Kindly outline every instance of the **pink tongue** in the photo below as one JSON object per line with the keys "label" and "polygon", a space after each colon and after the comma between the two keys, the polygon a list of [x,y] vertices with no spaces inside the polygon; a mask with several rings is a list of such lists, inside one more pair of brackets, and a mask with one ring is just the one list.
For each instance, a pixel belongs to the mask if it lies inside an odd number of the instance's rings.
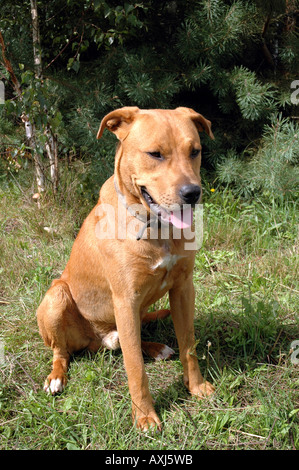
{"label": "pink tongue", "polygon": [[191,226],[192,225],[193,217],[193,212],[191,207],[182,210],[171,212],[170,218],[170,222],[176,227],[180,229],[183,229]]}

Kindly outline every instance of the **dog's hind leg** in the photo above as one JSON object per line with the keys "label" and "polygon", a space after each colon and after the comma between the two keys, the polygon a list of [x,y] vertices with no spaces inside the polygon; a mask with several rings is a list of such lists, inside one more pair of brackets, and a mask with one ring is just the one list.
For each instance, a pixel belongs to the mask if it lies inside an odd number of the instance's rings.
{"label": "dog's hind leg", "polygon": [[52,371],[49,375],[45,381],[44,386],[44,390],[48,393],[54,394],[62,392],[66,384],[67,380],[67,371],[69,363],[70,356],[68,352],[64,351],[59,348],[55,348],[53,352],[53,367]]}
{"label": "dog's hind leg", "polygon": [[166,345],[160,343],[150,342],[141,341],[141,348],[144,353],[149,356],[155,359],[156,361],[169,359],[169,358],[176,352]]}
{"label": "dog's hind leg", "polygon": [[[147,355],[157,360],[161,360],[168,359],[175,352],[171,348],[166,345],[160,343],[148,342],[142,341],[141,343],[142,351]],[[161,309],[163,310],[159,310],[152,312],[148,312],[142,316],[142,325],[160,319],[164,319],[170,315],[170,310],[166,309]]]}
{"label": "dog's hind leg", "polygon": [[37,311],[37,317],[40,333],[43,338],[46,345],[51,347],[53,351],[53,366],[52,371],[45,381],[44,389],[49,393],[55,394],[62,391],[66,384],[67,378],[67,371],[71,354],[87,347],[91,340],[88,330],[88,325],[79,312],[66,282],[59,280],[55,280],[45,296]]}

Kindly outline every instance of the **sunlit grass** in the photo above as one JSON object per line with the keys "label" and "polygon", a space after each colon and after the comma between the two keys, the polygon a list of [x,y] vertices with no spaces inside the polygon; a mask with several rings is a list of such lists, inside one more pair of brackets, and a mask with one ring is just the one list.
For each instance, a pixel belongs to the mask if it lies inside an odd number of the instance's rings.
{"label": "sunlit grass", "polygon": [[[299,338],[297,274],[298,270],[297,205],[290,201],[275,206],[257,198],[250,202],[235,198],[230,191],[215,187],[205,191],[204,216],[204,244],[197,254],[194,275],[196,294],[195,330],[198,339],[197,352],[203,374],[214,383],[217,392],[210,400],[198,401],[189,395],[182,382],[182,368],[171,318],[143,327],[143,337],[168,344],[177,351],[171,361],[156,363],[145,357],[145,365],[156,408],[163,423],[162,434],[144,435],[131,426],[130,400],[121,352],[100,351],[96,354],[84,353],[74,357],[70,365],[68,386],[60,396],[50,397],[44,393],[42,385],[51,365],[52,353],[44,345],[38,333],[35,312],[52,279],[60,275],[69,256],[73,241],[84,218],[93,205],[78,194],[80,167],[64,171],[61,190],[56,200],[48,194],[39,210],[31,198],[33,191],[25,176],[1,181],[0,198],[0,260],[0,302],[1,340],[5,346],[5,361],[0,366],[0,449],[7,449],[235,449],[299,449],[298,421],[299,397],[298,367],[290,361],[290,343]],[[166,296],[156,305],[166,309],[169,303]]]}

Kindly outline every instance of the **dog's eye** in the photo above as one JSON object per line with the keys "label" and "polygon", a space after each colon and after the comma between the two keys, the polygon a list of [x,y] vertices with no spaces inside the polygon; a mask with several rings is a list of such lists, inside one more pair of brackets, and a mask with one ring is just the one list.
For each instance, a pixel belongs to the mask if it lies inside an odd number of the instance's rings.
{"label": "dog's eye", "polygon": [[148,155],[153,158],[159,160],[164,160],[164,158],[161,154],[160,152],[147,152]]}
{"label": "dog's eye", "polygon": [[200,154],[200,150],[199,149],[195,149],[195,147],[191,152],[190,156],[193,160],[194,159]]}

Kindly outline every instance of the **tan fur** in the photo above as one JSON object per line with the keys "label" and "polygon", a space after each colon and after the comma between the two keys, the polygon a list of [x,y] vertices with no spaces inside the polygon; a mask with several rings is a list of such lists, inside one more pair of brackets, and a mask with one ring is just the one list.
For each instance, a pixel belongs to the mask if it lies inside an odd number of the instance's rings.
{"label": "tan fur", "polygon": [[[194,146],[200,146],[198,131],[204,130],[212,139],[211,123],[201,115],[188,108],[178,108],[174,110],[140,110],[131,106],[110,112],[102,121],[98,134],[100,138],[105,128],[115,133],[120,141],[116,154],[114,176],[107,180],[101,189],[98,203],[86,219],[74,243],[69,261],[60,279],[54,280],[37,311],[39,330],[46,344],[53,349],[53,369],[46,381],[45,388],[52,393],[62,390],[66,383],[67,368],[71,354],[86,347],[95,352],[102,345],[114,348],[118,346],[118,338],[122,349],[132,403],[133,420],[138,428],[145,429],[155,425],[161,430],[161,423],[154,409],[143,362],[142,351],[156,358],[165,345],[141,342],[141,323],[169,315],[169,310],[148,313],[149,306],[169,291],[171,314],[174,324],[184,371],[184,382],[192,394],[202,397],[213,392],[213,386],[203,380],[194,351],[195,343],[193,322],[194,312],[194,291],[192,277],[195,251],[185,250],[185,239],[146,239],[136,240],[133,235],[123,239],[100,239],[97,235],[97,228],[104,220],[101,211],[106,203],[118,208],[119,196],[115,189],[115,182],[126,205],[141,203],[146,211],[150,211],[141,193],[141,187],[146,187],[157,202],[165,208],[170,208],[174,204],[183,204],[178,191],[185,184],[200,185],[200,157],[190,159],[190,152]],[[148,152],[157,152],[166,157],[163,163],[148,156]],[[109,223],[119,225],[117,210],[115,216],[107,219]],[[137,220],[127,210],[127,226]],[[166,357],[170,355],[168,347]]]}

